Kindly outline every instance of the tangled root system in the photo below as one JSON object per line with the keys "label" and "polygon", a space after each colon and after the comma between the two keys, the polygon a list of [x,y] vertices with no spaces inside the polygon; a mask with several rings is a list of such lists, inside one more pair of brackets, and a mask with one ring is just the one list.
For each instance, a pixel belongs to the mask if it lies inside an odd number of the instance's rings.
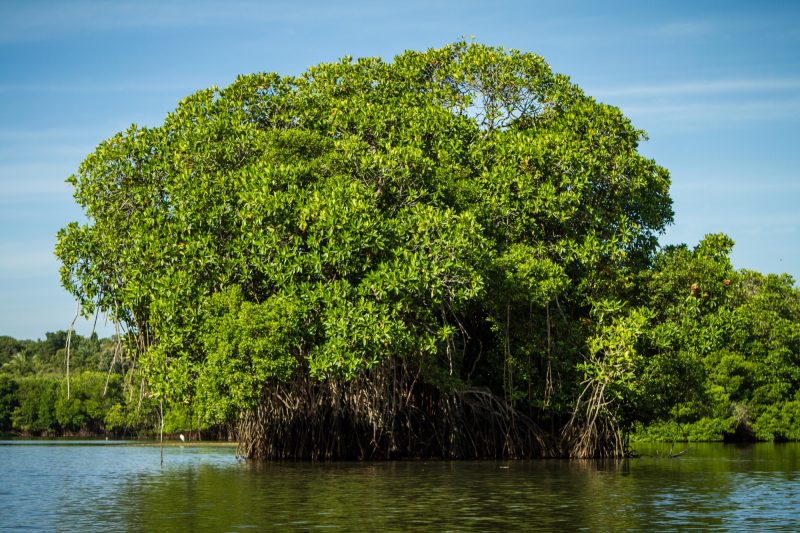
{"label": "tangled root system", "polygon": [[558,448],[533,420],[511,408],[504,400],[483,389],[446,391],[420,381],[419,376],[404,360],[390,360],[354,379],[319,381],[300,375],[291,383],[276,384],[267,389],[258,407],[243,414],[238,423],[239,456],[255,459],[305,459],[318,460],[438,457],[448,459],[513,458],[549,457],[558,455]]}

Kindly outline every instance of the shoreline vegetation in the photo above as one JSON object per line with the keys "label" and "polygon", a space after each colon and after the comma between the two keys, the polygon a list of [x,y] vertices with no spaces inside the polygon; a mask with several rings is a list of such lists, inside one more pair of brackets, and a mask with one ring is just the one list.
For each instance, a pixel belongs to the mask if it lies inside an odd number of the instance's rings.
{"label": "shoreline vegetation", "polygon": [[113,439],[101,436],[85,437],[48,437],[22,436],[11,434],[0,434],[0,446],[11,445],[26,445],[32,443],[46,445],[78,445],[82,446],[91,445],[113,446],[117,445],[174,448],[181,448],[185,447],[192,448],[218,447],[225,448],[237,448],[238,443],[234,441],[204,440],[194,440],[180,441],[178,434],[162,442],[155,438],[139,438]]}
{"label": "shoreline vegetation", "polygon": [[[712,233],[695,246],[658,246],[658,238],[673,221],[669,172],[637,151],[647,136],[616,108],[596,101],[534,54],[461,41],[435,50],[405,52],[390,62],[368,57],[318,65],[298,76],[264,73],[241,76],[226,89],[213,87],[188,96],[157,127],[132,126],[100,144],[68,181],[88,223],[71,223],[59,232],[56,248],[63,286],[79,301],[83,316],[105,316],[119,328],[114,340],[69,339],[54,350],[63,377],[17,373],[3,383],[18,399],[8,422],[28,431],[194,431],[237,439],[241,456],[257,459],[306,459],[616,457],[627,455],[632,439],[689,440],[800,440],[800,295],[792,277],[731,268],[732,239]],[[5,364],[26,365],[18,349]],[[93,343],[86,362],[79,366],[81,349]]]}
{"label": "shoreline vegetation", "polygon": [[[114,374],[102,369],[110,363],[117,340],[72,335],[73,392],[72,407],[66,410],[64,365],[67,331],[46,334],[43,340],[34,341],[0,337],[0,436],[14,438],[99,439],[120,438],[157,444],[159,422],[153,402],[135,406],[140,410],[134,415],[133,405],[126,406],[134,397],[125,395],[119,385],[122,374]],[[632,427],[628,435],[630,444],[653,442],[676,443],[709,442],[783,442],[800,440],[800,418],[784,405],[759,405],[745,395],[749,391],[740,389],[733,401],[724,397],[717,405],[693,406],[693,412],[681,404],[684,414],[679,420],[677,408],[673,407],[669,416],[646,425],[639,422]],[[164,445],[179,445],[179,434],[186,434],[187,443],[218,443],[222,445],[235,445],[233,427],[202,428],[199,418],[193,424],[183,412],[183,417],[175,414],[166,417]],[[719,387],[755,379],[756,375],[748,375],[740,368],[736,376],[708,374],[703,387],[706,391],[716,391]],[[746,370],[754,374],[764,373],[758,364],[770,360],[755,354],[747,354],[741,358],[752,363]],[[757,420],[742,420],[741,405],[747,405],[750,411],[763,413]],[[729,416],[739,408],[738,419]],[[797,299],[797,290],[786,283]],[[93,407],[91,412],[86,410],[85,403]],[[708,413],[718,413],[716,418],[709,417]]]}

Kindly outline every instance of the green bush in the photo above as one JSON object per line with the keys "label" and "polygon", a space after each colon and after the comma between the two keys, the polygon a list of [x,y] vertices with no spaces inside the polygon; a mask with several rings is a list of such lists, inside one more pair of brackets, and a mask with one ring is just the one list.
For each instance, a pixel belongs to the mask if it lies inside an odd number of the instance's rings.
{"label": "green bush", "polygon": [[55,411],[56,402],[58,395],[59,379],[51,376],[35,376],[18,378],[18,407],[14,410],[13,419],[13,429],[36,434],[46,434],[50,435],[57,434],[60,430]]}
{"label": "green bush", "polygon": [[122,401],[121,390],[121,378],[117,375],[108,376],[99,372],[84,372],[71,377],[69,382],[70,394],[67,398],[67,380],[63,379],[60,384],[58,397],[55,406],[56,419],[63,431],[71,433],[101,433],[106,431],[105,422],[106,413],[115,405]]}
{"label": "green bush", "polygon": [[4,374],[0,374],[0,431],[7,431],[11,430],[14,410],[18,407],[19,403],[18,396],[18,385],[12,376]]}
{"label": "green bush", "polygon": [[758,417],[753,426],[753,430],[759,440],[774,441],[800,440],[800,401],[790,401],[784,403],[771,405]]}

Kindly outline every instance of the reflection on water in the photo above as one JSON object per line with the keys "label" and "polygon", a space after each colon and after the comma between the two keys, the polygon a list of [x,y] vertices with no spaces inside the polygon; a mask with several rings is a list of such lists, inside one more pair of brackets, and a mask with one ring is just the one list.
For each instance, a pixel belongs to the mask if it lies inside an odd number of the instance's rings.
{"label": "reflection on water", "polygon": [[698,445],[677,460],[647,456],[625,461],[431,462],[344,463],[328,464],[290,463],[252,463],[236,460],[232,447],[166,447],[164,468],[159,467],[159,448],[132,444],[117,445],[29,446],[0,444],[0,529],[136,531],[192,530],[197,531],[280,530],[330,528],[369,530],[500,530],[507,529],[672,530],[679,528],[740,531],[745,530],[791,529],[800,526],[800,444],[763,444],[742,448],[720,445]]}

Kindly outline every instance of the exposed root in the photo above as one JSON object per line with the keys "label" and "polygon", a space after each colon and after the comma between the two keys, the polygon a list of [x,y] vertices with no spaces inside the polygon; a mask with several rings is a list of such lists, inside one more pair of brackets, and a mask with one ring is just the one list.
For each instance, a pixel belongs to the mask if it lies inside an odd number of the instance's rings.
{"label": "exposed root", "polygon": [[239,456],[255,459],[300,459],[323,460],[346,459],[380,459],[418,457],[436,457],[454,459],[551,457],[557,455],[557,448],[530,418],[515,411],[503,400],[480,388],[447,393],[418,380],[419,373],[402,360],[390,360],[353,380],[329,380],[322,382],[303,376],[288,384],[275,384],[266,390],[262,401],[257,408],[242,415],[238,424]]}
{"label": "exposed root", "polygon": [[585,383],[585,387],[576,404],[571,418],[562,431],[562,437],[563,455],[572,458],[617,458],[626,456],[626,444],[623,433],[620,428],[613,413],[608,410],[609,402],[604,395],[607,382],[590,380]]}

